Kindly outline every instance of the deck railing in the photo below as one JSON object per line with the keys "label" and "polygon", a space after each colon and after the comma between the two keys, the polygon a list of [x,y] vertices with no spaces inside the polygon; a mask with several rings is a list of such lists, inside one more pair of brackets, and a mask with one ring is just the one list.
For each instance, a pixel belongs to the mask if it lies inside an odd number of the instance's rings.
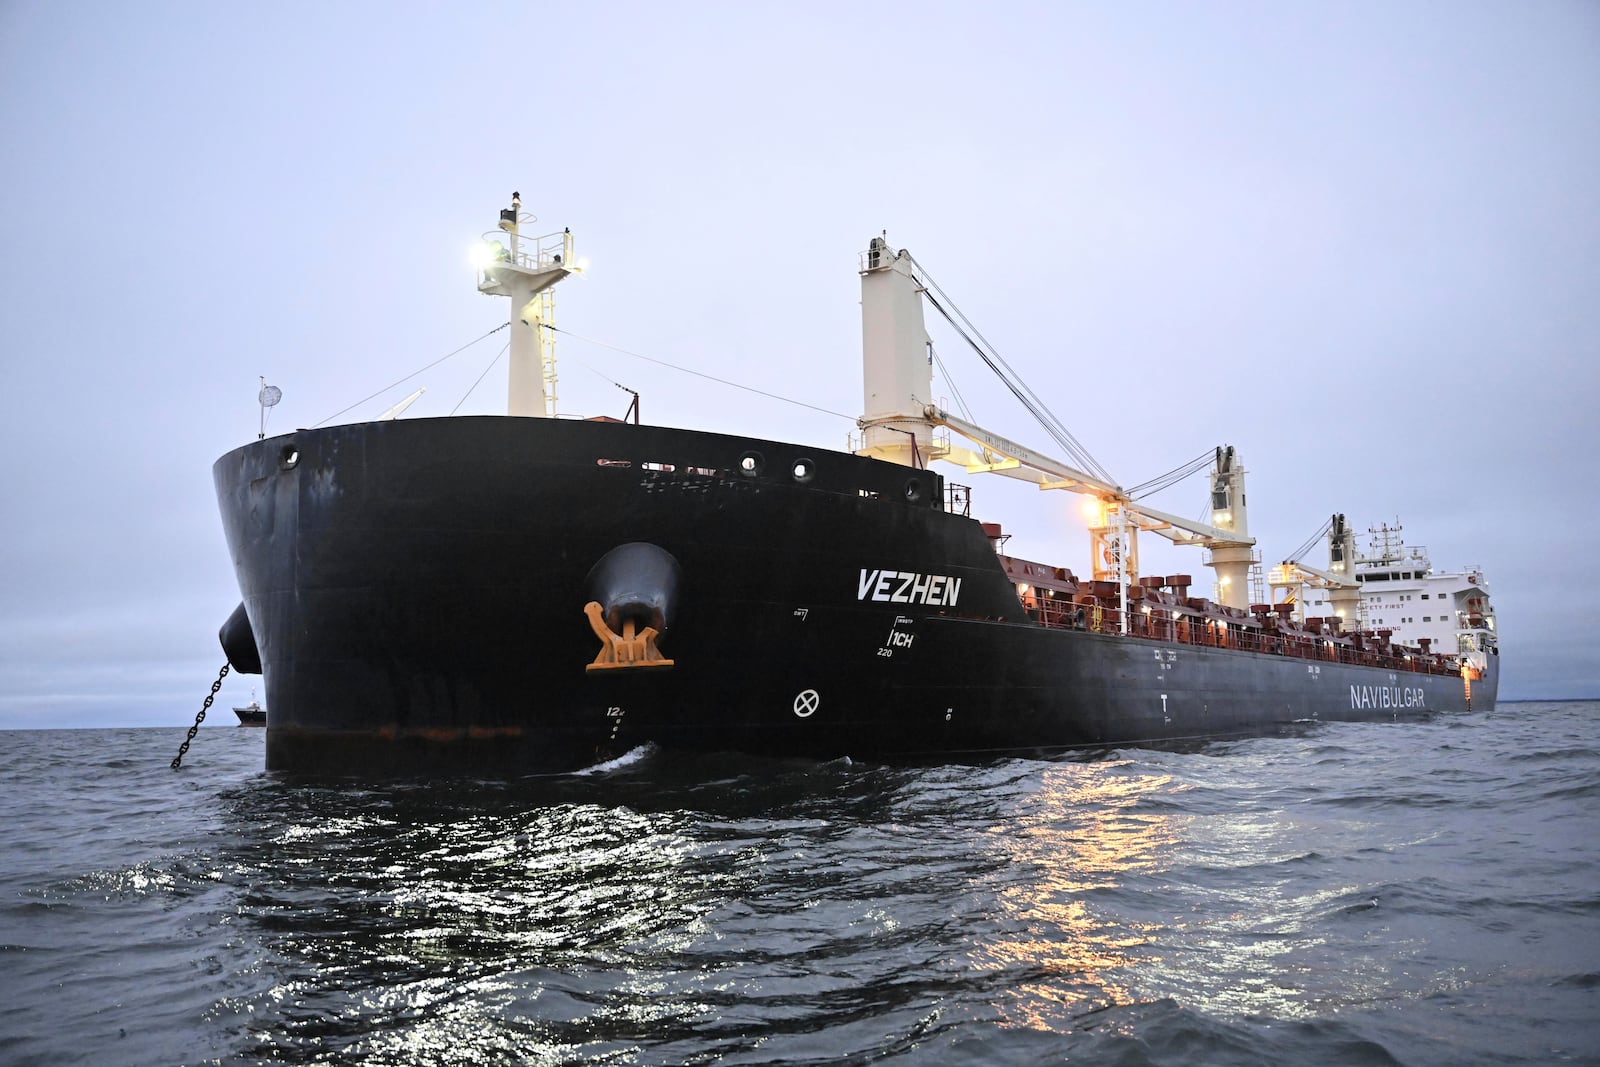
{"label": "deck railing", "polygon": [[1071,598],[1029,595],[1024,600],[1031,618],[1050,628],[1076,629],[1147,640],[1209,647],[1228,648],[1320,662],[1371,666],[1417,673],[1447,675],[1460,671],[1453,658],[1440,654],[1398,650],[1390,646],[1358,647],[1326,637],[1311,636],[1243,624],[1243,620],[1231,620],[1180,613],[1167,608],[1130,607],[1126,632],[1122,625],[1122,610],[1110,606],[1072,602]]}

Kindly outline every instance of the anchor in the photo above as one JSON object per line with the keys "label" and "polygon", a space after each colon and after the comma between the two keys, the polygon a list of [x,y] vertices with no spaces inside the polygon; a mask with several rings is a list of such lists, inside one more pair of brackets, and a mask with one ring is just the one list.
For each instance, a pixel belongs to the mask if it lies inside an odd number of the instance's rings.
{"label": "anchor", "polygon": [[617,635],[606,623],[602,606],[597,602],[591,601],[585,605],[584,611],[596,636],[600,639],[602,646],[594,661],[586,665],[585,671],[669,669],[675,662],[662,656],[655,643],[659,631],[649,625],[637,631],[635,621],[630,617],[622,622],[623,634]]}

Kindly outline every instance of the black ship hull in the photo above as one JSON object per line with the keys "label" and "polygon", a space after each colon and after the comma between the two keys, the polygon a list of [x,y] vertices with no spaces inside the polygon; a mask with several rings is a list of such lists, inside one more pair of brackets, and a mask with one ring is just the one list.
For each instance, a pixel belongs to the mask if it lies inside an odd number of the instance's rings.
{"label": "black ship hull", "polygon": [[[947,511],[939,475],[846,454],[702,432],[598,422],[480,417],[369,423],[305,431],[243,446],[216,461],[215,484],[272,716],[267,728],[268,768],[319,774],[528,773],[580,769],[649,741],[670,748],[897,761],[958,760],[1272,733],[1305,721],[1387,719],[1494,705],[1497,663],[1478,679],[1041,625],[1029,614],[978,521]],[[589,669],[604,645],[583,609],[604,596],[605,561],[622,546],[642,544],[673,568],[656,599],[660,660]]]}

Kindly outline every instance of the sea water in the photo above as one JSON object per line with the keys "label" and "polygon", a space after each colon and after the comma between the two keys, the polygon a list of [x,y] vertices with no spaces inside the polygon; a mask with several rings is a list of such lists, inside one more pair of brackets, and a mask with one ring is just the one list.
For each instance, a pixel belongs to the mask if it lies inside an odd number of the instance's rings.
{"label": "sea water", "polygon": [[1078,759],[904,768],[642,751],[589,773],[503,782],[301,783],[263,772],[262,730],[202,729],[179,772],[167,766],[185,729],[0,732],[0,1061],[9,1064],[367,1063],[372,1064],[1036,1064],[1341,1064],[1600,1063],[1600,703],[1529,703],[1415,723],[1318,725],[1300,736],[1215,744],[1187,753],[1129,750]]}

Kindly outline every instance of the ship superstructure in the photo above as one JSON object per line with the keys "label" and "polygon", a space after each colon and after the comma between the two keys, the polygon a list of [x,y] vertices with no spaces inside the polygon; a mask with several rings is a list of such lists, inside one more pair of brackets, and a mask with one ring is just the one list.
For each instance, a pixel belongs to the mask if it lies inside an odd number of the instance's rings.
{"label": "ship superstructure", "polygon": [[[1435,570],[1426,547],[1405,545],[1400,523],[1371,526],[1369,552],[1355,555],[1353,576],[1360,593],[1360,627],[1371,632],[1388,632],[1394,641],[1459,656],[1482,671],[1497,648],[1496,620],[1490,601],[1490,591],[1481,566],[1469,566],[1456,570]],[[1328,589],[1308,585],[1302,602],[1304,615],[1324,614],[1333,609]]]}

